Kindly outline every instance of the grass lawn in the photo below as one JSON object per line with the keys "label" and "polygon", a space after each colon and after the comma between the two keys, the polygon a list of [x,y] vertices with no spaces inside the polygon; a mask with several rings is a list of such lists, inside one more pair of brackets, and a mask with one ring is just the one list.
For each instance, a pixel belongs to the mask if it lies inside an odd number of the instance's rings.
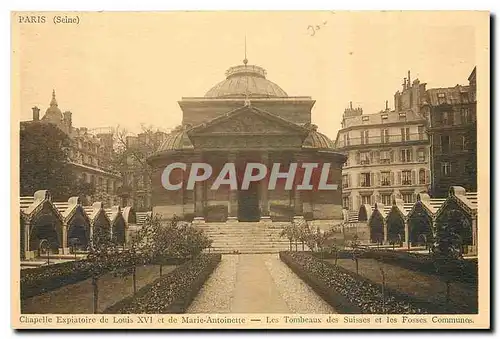
{"label": "grass lawn", "polygon": [[[368,279],[378,283],[382,283],[382,279],[380,267],[384,270],[386,278],[386,286],[422,300],[426,300],[437,303],[444,304],[446,299],[446,285],[443,280],[435,276],[380,262],[374,259],[359,259],[359,274]],[[451,283],[450,292],[451,302],[458,307],[466,309],[477,309],[478,295],[477,287],[463,283],[455,282]],[[356,268],[355,261],[351,259],[338,259],[338,265],[352,272],[356,272]],[[326,260],[332,264],[336,261],[333,259]]]}
{"label": "grass lawn", "polygon": [[[21,301],[21,313],[42,313],[91,314],[93,301],[92,297],[93,291],[91,279],[87,279],[78,283],[67,285],[55,290]],[[103,310],[133,293],[133,282],[132,275],[128,275],[124,277],[118,276],[114,277],[112,273],[107,273],[98,280],[98,288],[99,292],[98,301],[98,309],[101,313]],[[136,272],[137,282],[137,290],[158,278],[159,276],[159,265],[147,265],[145,266],[138,266]],[[177,266],[163,266],[162,273],[164,275],[173,270]]]}

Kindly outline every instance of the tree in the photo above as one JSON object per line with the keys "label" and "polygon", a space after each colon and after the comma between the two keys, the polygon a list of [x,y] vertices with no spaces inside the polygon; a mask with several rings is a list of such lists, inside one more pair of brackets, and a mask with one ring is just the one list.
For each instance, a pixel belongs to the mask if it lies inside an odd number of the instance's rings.
{"label": "tree", "polygon": [[293,223],[292,225],[291,223],[286,225],[280,234],[280,237],[282,237],[286,236],[289,241],[289,248],[291,252],[292,250],[292,244],[295,239],[294,237],[295,235]]}
{"label": "tree", "polygon": [[451,283],[455,276],[459,276],[465,265],[463,258],[463,250],[462,252],[463,239],[461,232],[465,226],[462,224],[466,223],[465,216],[459,211],[454,209],[450,209],[441,216],[437,221],[436,235],[431,250],[431,254],[434,266],[437,272],[445,278],[446,288],[446,303],[448,304],[450,300],[450,291]]}
{"label": "tree", "polygon": [[71,146],[71,141],[67,134],[53,124],[47,123],[30,123],[22,126],[20,133],[20,191],[21,195],[32,195],[35,191],[43,189],[50,189],[53,199],[65,200],[77,192],[81,194],[92,193],[92,188],[88,186],[77,177],[69,161],[69,150]]}

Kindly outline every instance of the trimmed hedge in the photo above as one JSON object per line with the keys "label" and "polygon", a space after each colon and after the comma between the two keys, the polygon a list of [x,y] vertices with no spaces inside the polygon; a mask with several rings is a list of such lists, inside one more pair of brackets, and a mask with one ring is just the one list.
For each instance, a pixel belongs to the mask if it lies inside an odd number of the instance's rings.
{"label": "trimmed hedge", "polygon": [[[437,273],[433,261],[429,255],[418,254],[398,251],[379,250],[371,249],[373,250],[364,251],[361,257],[374,259],[380,261],[427,274],[442,276],[444,276],[438,272]],[[463,267],[459,267],[458,260],[455,264],[455,269],[453,262],[449,270],[457,273],[451,276],[451,280],[473,284],[477,284],[478,280],[478,264],[477,260],[462,260]]]}
{"label": "trimmed hedge", "polygon": [[74,261],[28,269],[21,270],[20,275],[20,279],[21,299],[29,298],[61,287],[70,284],[76,283],[91,277],[91,264],[86,260],[82,260],[78,261]]}
{"label": "trimmed hedge", "polygon": [[284,262],[319,295],[338,312],[344,314],[381,314],[385,313],[392,314],[418,314],[433,313],[439,309],[431,310],[424,308],[421,302],[414,303],[410,297],[386,288],[385,291],[385,304],[382,299],[382,289],[380,285],[372,282],[356,274],[322,260],[316,258],[310,254],[302,252],[280,252],[280,258]]}
{"label": "trimmed hedge", "polygon": [[[21,299],[25,299],[51,291],[67,285],[76,283],[87,279],[92,276],[92,265],[88,260],[84,259],[85,260],[73,261],[27,269],[22,269],[20,273],[20,279]],[[177,266],[185,262],[188,259],[178,258],[169,258],[161,261],[161,265],[173,265]],[[159,264],[160,262],[156,260],[150,264]],[[128,263],[124,262],[124,267],[130,266]]]}
{"label": "trimmed hedge", "polygon": [[150,284],[142,288],[134,295],[124,299],[106,309],[103,314],[154,314],[177,313],[185,313],[187,309],[205,282],[220,262],[221,258],[221,254],[200,254],[200,255],[178,267],[166,275],[159,278]]}

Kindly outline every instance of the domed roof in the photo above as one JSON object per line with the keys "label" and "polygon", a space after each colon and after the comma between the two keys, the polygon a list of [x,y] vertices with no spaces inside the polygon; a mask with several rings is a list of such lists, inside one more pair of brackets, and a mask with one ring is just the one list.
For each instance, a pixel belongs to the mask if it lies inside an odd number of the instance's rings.
{"label": "domed roof", "polygon": [[309,134],[304,141],[302,146],[303,148],[324,149],[334,149],[335,147],[334,142],[325,135],[319,132],[317,132],[317,127],[315,126],[314,125]]}
{"label": "domed roof", "polygon": [[55,90],[53,90],[52,94],[52,98],[50,102],[50,106],[47,109],[43,118],[42,119],[50,120],[51,121],[56,122],[60,122],[63,118],[62,111],[58,108],[58,104],[55,95]]}
{"label": "domed roof", "polygon": [[159,150],[160,152],[164,151],[179,150],[186,149],[190,149],[194,148],[186,132],[186,128],[182,128],[182,129],[174,131],[166,136],[166,138],[163,143]]}
{"label": "domed roof", "polygon": [[287,93],[276,84],[266,79],[267,72],[261,67],[253,65],[247,65],[247,59],[244,60],[244,65],[235,66],[230,68],[226,71],[226,79],[216,85],[207,92],[205,97],[212,98],[217,98],[246,97],[248,94],[248,97],[288,97]]}

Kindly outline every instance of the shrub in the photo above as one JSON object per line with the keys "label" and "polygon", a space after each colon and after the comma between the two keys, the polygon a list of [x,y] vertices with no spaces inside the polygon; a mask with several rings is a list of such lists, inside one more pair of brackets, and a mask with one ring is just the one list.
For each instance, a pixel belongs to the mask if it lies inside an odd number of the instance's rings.
{"label": "shrub", "polygon": [[371,282],[340,267],[332,265],[309,254],[298,252],[281,252],[280,257],[293,271],[307,283],[329,304],[340,313],[354,313],[377,314],[389,313],[398,314],[415,314],[430,313],[427,309],[412,304],[408,296],[397,295],[393,292],[386,293],[385,298],[380,285]]}
{"label": "shrub", "polygon": [[205,282],[221,260],[221,254],[200,254],[200,255],[178,267],[174,270],[139,290],[137,294],[121,301],[113,305],[104,311],[105,314],[139,314],[143,313],[154,314],[177,313],[184,313]]}

